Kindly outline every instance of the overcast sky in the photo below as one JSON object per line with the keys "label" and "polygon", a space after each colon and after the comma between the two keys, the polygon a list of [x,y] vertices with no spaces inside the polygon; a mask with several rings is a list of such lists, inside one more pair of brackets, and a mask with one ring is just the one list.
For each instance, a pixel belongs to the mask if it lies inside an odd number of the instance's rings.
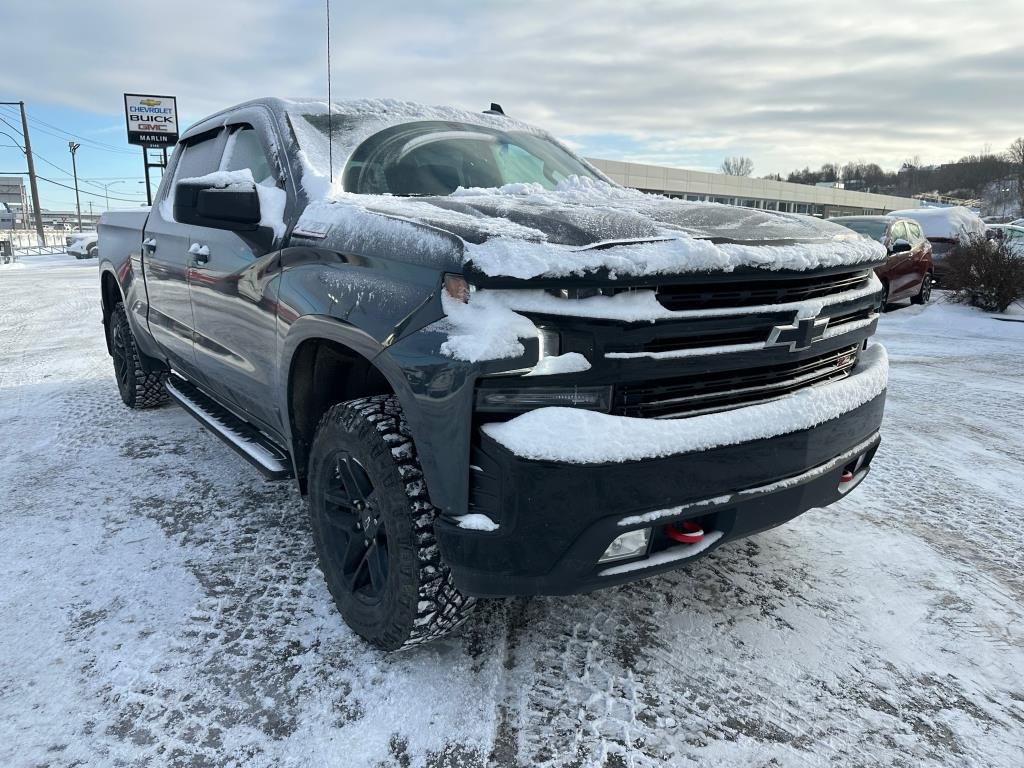
{"label": "overcast sky", "polygon": [[[914,155],[938,163],[989,148],[1000,151],[1024,131],[1024,15],[1021,0],[903,0],[727,2],[603,2],[481,2],[333,2],[332,54],[335,98],[386,96],[482,109],[495,100],[509,113],[550,129],[590,156],[716,169],[725,155],[751,156],[756,176],[855,158],[893,168]],[[4,64],[0,101],[25,99],[31,115],[66,130],[126,151],[121,95],[125,91],[176,95],[184,124],[229,104],[262,95],[322,95],[326,89],[323,3],[304,0],[176,0],[167,3],[7,1],[0,8]],[[91,145],[79,151],[80,171],[98,181],[141,175],[139,157]],[[65,138],[40,131],[35,148],[58,166],[49,168],[55,181],[69,161]],[[0,173],[22,162],[0,134]],[[74,198],[66,191],[44,184],[45,198],[58,205]],[[127,200],[140,193],[135,180],[127,178],[117,186]]]}

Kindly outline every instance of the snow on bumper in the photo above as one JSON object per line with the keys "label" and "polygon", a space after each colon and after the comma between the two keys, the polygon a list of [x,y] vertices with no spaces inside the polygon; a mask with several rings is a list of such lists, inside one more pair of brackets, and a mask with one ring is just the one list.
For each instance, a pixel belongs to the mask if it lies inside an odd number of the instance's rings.
{"label": "snow on bumper", "polygon": [[577,464],[615,463],[657,458],[773,437],[810,428],[839,417],[870,401],[886,389],[888,378],[888,359],[886,351],[879,343],[861,352],[858,364],[850,376],[837,382],[808,388],[780,399],[727,411],[680,419],[660,420],[623,417],[571,408],[539,408],[504,423],[484,425],[484,432],[517,456],[527,459]]}

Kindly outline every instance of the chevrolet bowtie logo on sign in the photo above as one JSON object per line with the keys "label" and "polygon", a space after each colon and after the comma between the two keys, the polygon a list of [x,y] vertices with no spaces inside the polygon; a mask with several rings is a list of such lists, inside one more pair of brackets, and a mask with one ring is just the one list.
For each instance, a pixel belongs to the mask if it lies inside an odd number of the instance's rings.
{"label": "chevrolet bowtie logo on sign", "polygon": [[169,147],[174,145],[178,138],[176,107],[175,97],[132,94],[124,94],[126,119],[129,143],[147,147]]}
{"label": "chevrolet bowtie logo on sign", "polygon": [[796,319],[792,325],[774,326],[765,345],[765,348],[783,346],[788,346],[789,352],[807,350],[813,343],[823,337],[830,318],[808,318]]}

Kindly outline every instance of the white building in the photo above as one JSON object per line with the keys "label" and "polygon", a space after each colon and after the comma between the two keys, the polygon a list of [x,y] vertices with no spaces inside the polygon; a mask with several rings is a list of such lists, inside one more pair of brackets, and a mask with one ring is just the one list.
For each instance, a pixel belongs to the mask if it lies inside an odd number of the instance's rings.
{"label": "white building", "polygon": [[697,171],[656,165],[588,158],[590,162],[616,182],[642,191],[695,201],[707,201],[826,217],[842,215],[880,214],[895,210],[920,207],[922,202],[918,199],[860,192],[831,187],[823,187]]}

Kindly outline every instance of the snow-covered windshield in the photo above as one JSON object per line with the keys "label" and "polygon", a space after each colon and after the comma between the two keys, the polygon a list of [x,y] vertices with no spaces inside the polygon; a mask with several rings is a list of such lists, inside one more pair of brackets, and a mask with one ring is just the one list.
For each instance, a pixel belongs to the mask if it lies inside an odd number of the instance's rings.
{"label": "snow-covered windshield", "polygon": [[442,121],[422,121],[393,126],[377,133],[362,143],[351,156],[344,172],[343,185],[346,192],[361,194],[389,194],[398,196],[447,195],[459,188],[495,188],[514,183],[536,183],[547,189],[555,189],[559,182],[574,176],[600,180],[581,161],[555,143],[539,135],[516,131],[504,131],[480,125]]}

